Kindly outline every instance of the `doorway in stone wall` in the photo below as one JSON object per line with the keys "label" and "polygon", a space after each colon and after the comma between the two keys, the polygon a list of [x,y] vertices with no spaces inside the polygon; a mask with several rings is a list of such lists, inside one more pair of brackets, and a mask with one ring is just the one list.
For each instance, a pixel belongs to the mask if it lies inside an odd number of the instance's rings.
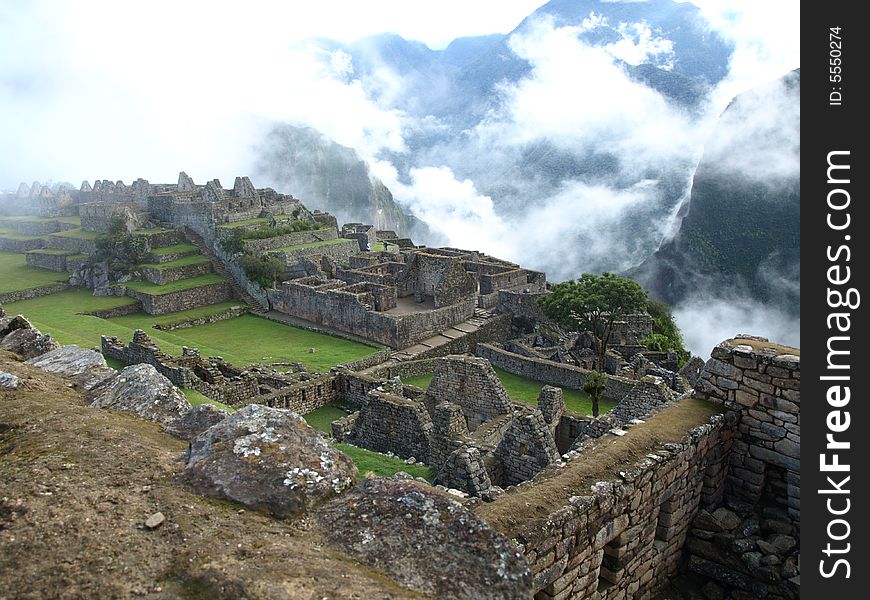
{"label": "doorway in stone wall", "polygon": [[788,494],[787,471],[785,468],[776,466],[771,464],[767,464],[765,469],[764,482],[761,494],[759,500],[758,507],[763,515],[788,521]]}

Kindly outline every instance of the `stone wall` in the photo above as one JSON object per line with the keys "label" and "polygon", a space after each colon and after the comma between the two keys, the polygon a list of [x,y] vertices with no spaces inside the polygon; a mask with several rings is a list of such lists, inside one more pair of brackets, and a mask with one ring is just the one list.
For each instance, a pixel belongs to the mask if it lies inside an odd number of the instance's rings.
{"label": "stone wall", "polygon": [[509,414],[513,411],[512,402],[489,362],[481,358],[460,356],[450,356],[439,360],[425,398],[425,402],[430,414],[434,412],[434,407],[443,402],[448,402],[460,406],[467,422],[468,430],[473,431],[489,420],[500,415]]}
{"label": "stone wall", "polygon": [[549,425],[544,419],[540,411],[527,408],[513,417],[494,454],[501,459],[503,466],[503,474],[502,485],[514,485],[529,480],[546,467],[558,461],[560,457]]}
{"label": "stone wall", "polygon": [[163,285],[184,279],[205,275],[213,271],[212,263],[208,261],[199,263],[190,264],[177,267],[159,269],[157,268],[144,268],[140,269],[142,276],[148,281],[157,285]]}
{"label": "stone wall", "polygon": [[347,264],[350,256],[359,251],[356,240],[347,240],[343,239],[334,243],[311,247],[301,247],[279,250],[272,250],[268,252],[289,266],[294,264],[300,259],[305,257],[320,256],[326,256],[334,260],[340,264]]}
{"label": "stone wall", "polygon": [[302,380],[268,394],[242,400],[234,404],[234,408],[252,403],[278,408],[288,409],[300,415],[304,415],[325,405],[337,399],[339,395],[335,375],[319,374],[304,375]]}
{"label": "stone wall", "polygon": [[538,299],[544,295],[544,293],[526,293],[502,290],[498,292],[496,310],[501,313],[509,313],[518,318],[525,319],[529,321],[545,321],[546,319],[541,308],[537,303]]}
{"label": "stone wall", "polygon": [[161,315],[218,303],[231,300],[232,294],[229,284],[225,282],[217,282],[193,288],[157,295],[143,293],[127,288],[127,295],[135,298],[141,302],[144,311],[151,315]]}
{"label": "stone wall", "polygon": [[96,241],[92,239],[88,239],[58,235],[49,235],[46,245],[49,248],[69,251],[74,253],[90,255],[96,253]]}
{"label": "stone wall", "polygon": [[748,338],[725,341],[713,349],[712,356],[706,363],[696,389],[697,396],[724,403],[725,408],[740,414],[739,433],[730,458],[729,494],[753,505],[760,503],[778,505],[799,525],[800,519],[800,350],[768,344],[766,338]]}
{"label": "stone wall", "polygon": [[[477,355],[490,361],[493,365],[512,373],[559,387],[573,389],[582,389],[589,372],[573,365],[559,363],[544,359],[528,357],[513,353],[490,344],[478,344],[476,351]],[[608,376],[607,387],[604,393],[604,398],[615,400],[621,400],[634,386],[637,382],[616,376]]]}
{"label": "stone wall", "polygon": [[425,463],[429,462],[429,439],[432,433],[432,420],[423,403],[391,393],[375,389],[369,393],[368,401],[360,410],[350,437],[346,441],[360,447],[383,453],[390,452],[404,458],[414,457],[418,461]]}
{"label": "stone wall", "polygon": [[[729,448],[732,431],[723,416],[714,416],[709,423],[693,429],[679,442],[670,444],[620,471],[620,480],[596,482],[590,489],[568,490],[576,492],[564,505],[543,517],[526,520],[514,530],[503,532],[518,542],[532,566],[536,599],[649,598],[653,592],[663,587],[678,570],[689,523],[700,507],[713,504],[720,495],[724,479],[723,457]],[[488,506],[489,513],[498,515],[499,498]],[[534,480],[505,494],[521,494]],[[567,460],[584,460],[582,453]]]}
{"label": "stone wall", "polygon": [[36,298],[66,290],[73,287],[66,283],[59,283],[54,285],[2,293],[0,293],[0,303],[9,303]]}
{"label": "stone wall", "polygon": [[[318,230],[298,232],[261,239],[247,239],[242,241],[246,252],[255,253],[307,243],[326,240],[338,239],[338,232],[332,228],[326,228]],[[220,229],[221,236],[225,236],[227,231],[232,231],[229,229]]]}
{"label": "stone wall", "polygon": [[146,240],[149,249],[172,246],[186,241],[182,228],[165,228],[150,230],[144,230],[135,234],[139,236],[143,236]]}
{"label": "stone wall", "polygon": [[14,239],[0,236],[0,251],[6,252],[23,253],[32,250],[43,248],[47,246],[47,241],[43,238],[23,239]]}
{"label": "stone wall", "polygon": [[26,263],[30,266],[58,272],[67,272],[67,254],[63,253],[48,252],[37,250],[26,252]]}
{"label": "stone wall", "polygon": [[48,234],[78,228],[75,224],[55,220],[43,221],[24,221],[17,219],[6,219],[0,218],[0,228],[7,228],[12,229],[18,233],[24,235],[42,236]]}
{"label": "stone wall", "polygon": [[281,289],[267,291],[272,309],[304,319],[316,324],[338,329],[393,348],[404,348],[433,335],[472,316],[475,308],[471,302],[449,306],[424,312],[401,315],[386,314],[372,310],[375,306],[367,306],[359,295],[345,290],[345,283],[339,280],[327,280],[311,278],[283,283]]}
{"label": "stone wall", "polygon": [[154,329],[169,331],[180,329],[189,328],[216,322],[233,319],[248,313],[251,308],[243,306],[232,306],[222,312],[202,317],[191,319],[187,319],[170,323],[162,324],[154,324]]}

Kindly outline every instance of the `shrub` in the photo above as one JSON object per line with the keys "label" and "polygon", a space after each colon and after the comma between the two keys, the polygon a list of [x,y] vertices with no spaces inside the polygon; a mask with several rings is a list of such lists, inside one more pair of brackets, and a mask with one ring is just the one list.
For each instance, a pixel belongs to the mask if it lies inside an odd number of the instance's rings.
{"label": "shrub", "polygon": [[285,269],[284,263],[273,256],[265,254],[258,256],[244,254],[241,260],[241,265],[249,279],[255,282],[264,289],[272,287],[275,282],[283,273]]}
{"label": "shrub", "polygon": [[108,262],[110,271],[125,274],[129,272],[137,265],[145,261],[150,253],[147,242],[146,237],[133,235],[127,232],[124,220],[120,217],[115,217],[112,221],[107,232],[97,237],[95,241],[96,249],[96,260]]}

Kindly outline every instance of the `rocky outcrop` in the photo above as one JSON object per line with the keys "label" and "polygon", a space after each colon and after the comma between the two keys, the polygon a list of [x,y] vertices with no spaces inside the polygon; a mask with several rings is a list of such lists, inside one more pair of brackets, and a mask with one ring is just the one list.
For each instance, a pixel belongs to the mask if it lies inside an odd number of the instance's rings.
{"label": "rocky outcrop", "polygon": [[200,434],[229,416],[229,412],[210,404],[203,404],[194,407],[173,422],[167,427],[167,431],[172,435],[184,440],[192,441]]}
{"label": "rocky outcrop", "polygon": [[73,343],[57,348],[38,357],[30,359],[27,363],[46,371],[70,378],[79,386],[86,390],[90,390],[98,384],[116,374],[115,370],[107,366],[103,355],[93,350],[81,348]]}
{"label": "rocky outcrop", "polygon": [[180,391],[150,364],[138,364],[126,368],[113,377],[109,378],[92,389],[86,396],[91,408],[109,408],[132,413],[144,419],[158,423],[168,429],[172,428],[177,420],[191,410],[191,405]]}
{"label": "rocky outcrop", "polygon": [[530,598],[531,575],[527,561],[511,542],[453,499],[408,479],[373,478],[365,481],[337,500],[324,507],[316,516],[319,528],[330,542],[360,562],[382,572],[400,584],[416,591],[444,599],[477,599]]}
{"label": "rocky outcrop", "polygon": [[283,517],[298,515],[339,494],[354,483],[357,471],[350,458],[330,446],[325,439],[293,412],[256,405],[248,405],[202,433],[193,441],[185,471],[180,479],[202,495],[230,500]]}
{"label": "rocky outcrop", "polygon": [[16,353],[22,357],[28,359],[39,356],[54,349],[58,348],[57,342],[49,335],[41,333],[38,329],[32,328],[20,328],[14,330],[3,338],[0,342],[0,350],[4,350]]}

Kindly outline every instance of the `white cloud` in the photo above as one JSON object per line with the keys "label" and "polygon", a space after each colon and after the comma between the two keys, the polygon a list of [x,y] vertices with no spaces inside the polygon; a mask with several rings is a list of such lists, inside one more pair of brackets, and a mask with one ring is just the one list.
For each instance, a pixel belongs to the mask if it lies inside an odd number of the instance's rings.
{"label": "white cloud", "polygon": [[700,296],[688,300],[674,308],[674,317],[682,332],[686,346],[692,353],[705,358],[709,357],[711,350],[719,343],[741,333],[765,337],[774,342],[800,348],[800,321],[769,305],[762,304],[745,298],[715,298]]}

